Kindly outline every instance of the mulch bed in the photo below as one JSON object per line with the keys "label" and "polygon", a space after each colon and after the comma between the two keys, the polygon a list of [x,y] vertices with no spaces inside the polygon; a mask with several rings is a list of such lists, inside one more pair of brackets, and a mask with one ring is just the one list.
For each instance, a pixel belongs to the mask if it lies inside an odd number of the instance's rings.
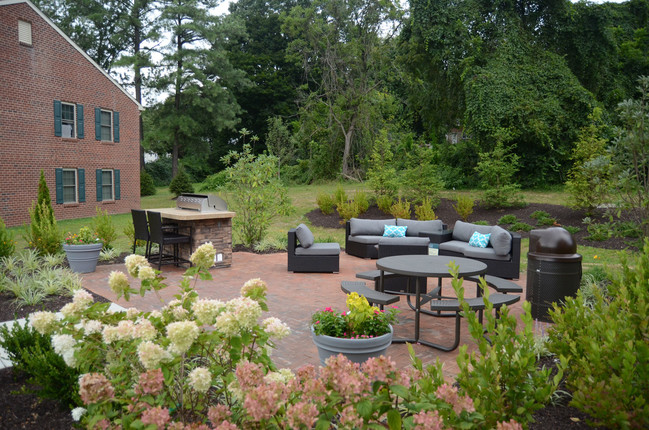
{"label": "mulch bed", "polygon": [[[12,368],[0,370],[0,411],[0,429],[38,429],[61,430],[75,428],[69,410],[61,410],[56,402],[51,400],[41,400],[31,394],[18,394],[27,383],[25,375],[15,374]],[[582,220],[586,215],[581,211],[577,211],[563,206],[546,204],[531,204],[523,208],[502,210],[484,209],[478,203],[468,221],[473,222],[484,220],[494,226],[503,215],[513,214],[521,221],[534,226],[537,222],[529,216],[536,210],[546,211],[562,225],[581,227],[583,230],[573,235],[578,245],[584,245],[610,249],[622,249],[629,247],[628,240],[613,238],[599,242],[590,241],[585,239],[588,234]],[[591,428],[586,424],[588,416],[574,408],[567,405],[568,399],[557,404],[548,406],[534,413],[536,421],[528,427],[533,430],[558,429],[572,429],[576,430]],[[11,301],[12,297],[7,294],[0,294],[0,321],[10,320],[40,310],[58,311],[63,305],[72,299],[68,297],[58,297],[49,299],[39,306],[31,307],[16,307]],[[315,226],[334,228],[345,228],[337,214],[324,215],[318,208],[307,214],[307,218]],[[436,215],[451,228],[459,217],[452,206],[453,201],[443,199],[435,211]],[[370,219],[384,219],[392,217],[374,206],[359,217]],[[111,261],[98,264],[109,264],[122,262],[128,252]],[[250,248],[235,245],[234,252],[244,251],[253,252]],[[106,299],[92,293],[96,301],[107,301]],[[528,237],[529,233],[520,233],[524,237]],[[545,365],[553,365],[546,360]]]}
{"label": "mulch bed", "polygon": [[[505,215],[515,215],[519,221],[530,225],[536,228],[548,228],[543,226],[537,227],[537,220],[529,216],[536,211],[544,211],[557,220],[557,225],[564,226],[579,227],[580,231],[572,235],[577,245],[581,245],[609,249],[621,250],[627,248],[636,249],[633,244],[633,239],[612,237],[604,241],[587,240],[589,234],[582,220],[588,215],[582,210],[575,210],[565,206],[548,204],[531,203],[522,208],[498,209],[485,209],[478,201],[472,214],[468,217],[468,222],[486,221],[490,225],[496,225],[501,217]],[[344,228],[341,217],[335,212],[329,215],[324,215],[320,209],[315,209],[306,215],[312,225],[327,228]],[[452,229],[456,221],[460,218],[453,207],[454,201],[443,198],[435,209],[435,215]],[[385,213],[374,205],[358,217],[365,219],[387,219],[394,217]],[[591,217],[594,221],[601,222],[607,221],[604,211],[599,211],[599,213]],[[522,237],[529,237],[529,232],[520,232]],[[415,218],[413,213],[411,218]]]}

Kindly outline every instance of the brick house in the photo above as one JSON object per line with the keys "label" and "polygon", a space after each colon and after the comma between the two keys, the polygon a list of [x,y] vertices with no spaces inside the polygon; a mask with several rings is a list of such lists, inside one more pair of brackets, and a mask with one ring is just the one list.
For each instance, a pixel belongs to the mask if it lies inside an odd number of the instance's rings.
{"label": "brick house", "polygon": [[0,130],[0,216],[8,227],[30,222],[29,209],[37,198],[40,170],[44,172],[56,218],[60,220],[95,216],[97,206],[111,214],[124,213],[140,206],[139,117],[142,106],[70,39],[48,18],[28,0],[0,0]]}

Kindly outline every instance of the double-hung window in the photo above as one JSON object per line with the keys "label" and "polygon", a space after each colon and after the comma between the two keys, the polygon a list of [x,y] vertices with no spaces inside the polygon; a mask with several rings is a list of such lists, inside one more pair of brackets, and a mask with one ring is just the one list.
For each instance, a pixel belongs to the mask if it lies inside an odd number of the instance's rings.
{"label": "double-hung window", "polygon": [[97,201],[111,201],[120,200],[120,170],[116,169],[97,169],[96,171]]}
{"label": "double-hung window", "polygon": [[61,105],[61,117],[62,137],[67,138],[75,138],[76,136],[75,125],[76,121],[75,116],[75,105],[73,104],[62,102]]}
{"label": "double-hung window", "polygon": [[63,203],[78,203],[77,186],[77,169],[63,169],[62,174],[63,198]]}
{"label": "double-hung window", "polygon": [[120,142],[119,116],[119,112],[109,110],[100,108],[95,108],[95,136],[96,140],[106,142]]}
{"label": "double-hung window", "polygon": [[56,190],[56,204],[75,204],[85,202],[85,169],[81,168],[55,168]]}
{"label": "double-hung window", "polygon": [[109,201],[114,200],[114,196],[113,192],[114,190],[113,175],[113,171],[108,169],[102,169],[102,201]]}
{"label": "double-hung window", "polygon": [[61,100],[54,100],[54,130],[55,136],[64,138],[75,139],[84,139],[84,109],[83,105],[60,101]]}

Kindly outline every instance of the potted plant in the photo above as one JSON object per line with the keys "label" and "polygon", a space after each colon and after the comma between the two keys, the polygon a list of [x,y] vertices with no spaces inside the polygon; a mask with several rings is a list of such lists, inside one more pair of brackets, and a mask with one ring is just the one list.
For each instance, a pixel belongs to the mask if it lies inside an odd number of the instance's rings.
{"label": "potted plant", "polygon": [[66,254],[71,270],[78,273],[85,273],[94,272],[99,258],[100,253],[103,247],[103,243],[98,238],[96,233],[89,228],[84,226],[79,231],[79,233],[67,233],[64,239],[63,248]]}
{"label": "potted plant", "polygon": [[368,358],[383,355],[392,341],[393,332],[392,325],[396,320],[397,309],[393,307],[385,311],[370,305],[365,297],[354,292],[347,295],[346,304],[348,308],[348,312],[340,312],[328,307],[324,310],[316,312],[312,317],[311,328],[313,339],[318,349],[321,364],[325,366],[325,361],[329,356],[341,353],[355,363],[362,363]]}

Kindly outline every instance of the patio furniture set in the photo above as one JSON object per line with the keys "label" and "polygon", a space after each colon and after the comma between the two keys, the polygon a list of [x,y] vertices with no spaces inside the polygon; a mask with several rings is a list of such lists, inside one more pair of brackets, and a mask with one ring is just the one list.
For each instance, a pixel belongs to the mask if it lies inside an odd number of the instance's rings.
{"label": "patio furniture set", "polygon": [[[479,281],[483,277],[488,285],[497,291],[488,297],[498,316],[502,305],[510,305],[520,300],[520,296],[512,293],[522,293],[522,288],[508,279],[519,278],[521,236],[497,226],[486,226],[457,221],[453,230],[449,230],[441,221],[419,221],[402,219],[372,220],[353,218],[346,223],[345,250],[347,254],[365,258],[377,259],[376,270],[357,273],[356,278],[374,282],[370,288],[365,281],[343,281],[340,288],[346,293],[356,292],[366,297],[369,302],[382,307],[399,301],[401,295],[405,295],[408,305],[415,313],[414,336],[409,338],[395,338],[393,342],[415,342],[445,351],[453,351],[460,344],[460,320],[462,316],[462,309],[457,298],[444,296],[442,292],[442,279],[451,277],[448,266],[451,261],[458,267],[458,276],[477,284],[476,297],[465,299],[470,308],[479,312],[480,321],[485,306]],[[336,243],[317,243],[306,225],[302,224],[288,232],[288,270],[295,272],[339,272],[340,246]],[[455,337],[450,345],[442,345],[420,339],[420,320],[421,314],[437,317],[455,317]],[[438,278],[438,284],[428,292],[427,277]]]}

